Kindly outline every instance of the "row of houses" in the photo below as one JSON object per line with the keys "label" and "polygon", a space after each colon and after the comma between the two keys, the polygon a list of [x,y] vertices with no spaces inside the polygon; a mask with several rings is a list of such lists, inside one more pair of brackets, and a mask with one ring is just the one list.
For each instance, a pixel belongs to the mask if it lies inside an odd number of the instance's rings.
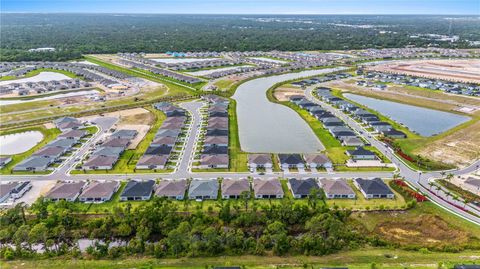
{"label": "row of houses", "polygon": [[[281,182],[278,178],[261,179],[257,178],[250,180],[246,178],[238,179],[226,179],[221,180],[215,179],[198,179],[188,180],[184,179],[174,180],[160,180],[157,185],[154,180],[129,180],[119,196],[120,201],[142,201],[149,200],[153,195],[178,200],[190,199],[201,200],[218,199],[220,194],[221,199],[238,199],[244,197],[253,197],[257,199],[282,199],[285,195],[284,189]],[[72,202],[77,201],[88,203],[101,203],[111,200],[113,196],[119,189],[121,185],[119,181],[98,181],[88,182],[82,181],[72,182],[65,181],[57,183],[44,197],[45,200],[54,201],[67,201]],[[356,193],[345,179],[323,179],[307,178],[303,179],[289,178],[286,183],[288,190],[296,200],[309,197],[313,190],[323,190],[327,199],[356,199]],[[368,179],[357,178],[353,180],[353,184],[362,194],[367,199],[387,198],[392,200],[395,196],[391,189],[380,178]]]}
{"label": "row of houses", "polygon": [[175,157],[174,153],[174,148],[183,142],[181,136],[187,127],[188,115],[185,110],[166,102],[153,104],[155,108],[165,113],[166,117],[159,129],[157,131],[153,140],[142,157],[138,161],[136,165],[136,169],[166,169],[168,161]]}
{"label": "row of houses", "polygon": [[108,138],[104,141],[100,141],[95,145],[95,149],[86,159],[82,166],[82,169],[87,170],[111,170],[118,161],[133,139],[135,139],[138,134],[137,130],[123,129],[119,129],[110,134]]}
{"label": "row of houses", "polygon": [[203,169],[214,168],[229,168],[229,152],[228,148],[229,140],[229,120],[228,109],[229,103],[228,99],[214,95],[206,95],[201,98],[209,105],[206,111],[206,119],[204,119],[202,128],[203,142],[200,152],[200,163],[199,167]]}
{"label": "row of houses", "polygon": [[252,72],[263,68],[259,67],[251,66],[241,66],[236,68],[227,70],[223,70],[210,73],[211,74],[204,75],[204,77],[211,79],[213,79],[231,75],[235,74],[242,73]]}
{"label": "row of houses", "polygon": [[0,95],[5,94],[9,94],[15,92],[21,96],[28,95],[32,93],[40,94],[43,93],[57,91],[73,89],[88,88],[93,86],[88,82],[77,79],[65,79],[63,80],[59,80],[34,82],[18,83],[13,83],[5,85],[0,86]]}
{"label": "row of houses", "polygon": [[24,181],[22,182],[8,182],[4,184],[0,184],[0,203],[10,202],[11,201],[12,202],[20,198],[33,187],[30,181]]}
{"label": "row of houses", "polygon": [[449,93],[474,96],[480,96],[480,85],[470,83],[452,82],[444,80],[438,79],[424,78],[417,76],[406,75],[393,73],[387,73],[381,72],[369,71],[364,74],[364,78],[379,81],[385,83],[393,83],[399,85],[404,85],[425,88],[433,90],[437,90]]}
{"label": "row of houses", "polygon": [[291,85],[298,87],[304,87],[316,84],[333,80],[345,79],[346,78],[352,77],[352,75],[347,73],[338,73],[334,74],[330,74],[323,76],[305,79],[298,81],[292,82]]}
{"label": "row of houses", "polygon": [[20,162],[14,166],[13,171],[32,171],[36,172],[41,171],[47,171],[49,167],[56,163],[61,163],[64,156],[73,151],[76,146],[82,143],[81,140],[88,135],[88,131],[79,129],[84,125],[75,118],[66,117],[58,119],[54,122],[57,128],[61,130],[62,132],[56,139],[50,142],[35,152],[29,157]]}
{"label": "row of houses", "polygon": [[[277,156],[280,167],[284,170],[293,168],[296,169],[311,168],[309,169],[329,168],[333,167],[332,161],[324,154],[306,154],[302,155],[298,154],[278,154]],[[273,165],[272,158],[270,154],[248,154],[248,167],[253,171],[259,169],[272,169]]]}
{"label": "row of houses", "polygon": [[432,47],[423,48],[411,47],[405,48],[392,48],[376,49],[354,50],[349,52],[355,55],[363,57],[357,60],[374,59],[390,59],[413,58],[438,57],[438,56],[447,57],[471,57],[471,55],[468,51],[455,49]]}
{"label": "row of houses", "polygon": [[[325,102],[331,104],[337,108],[348,114],[355,119],[366,126],[368,128],[372,128],[372,130],[386,137],[402,139],[400,138],[406,138],[406,134],[394,128],[388,123],[379,119],[379,117],[374,114],[367,111],[348,101],[333,95],[330,88],[321,87],[316,90],[317,96]],[[357,144],[349,144],[342,141],[346,146],[362,146]],[[333,134],[336,130],[329,131]],[[322,119],[322,121],[327,121],[326,119]]]}

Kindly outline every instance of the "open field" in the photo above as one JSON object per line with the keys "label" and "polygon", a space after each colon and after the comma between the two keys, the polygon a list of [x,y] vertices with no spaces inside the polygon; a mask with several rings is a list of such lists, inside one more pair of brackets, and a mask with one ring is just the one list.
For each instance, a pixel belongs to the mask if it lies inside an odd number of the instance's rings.
{"label": "open field", "polygon": [[383,72],[416,76],[453,81],[463,82],[480,83],[480,60],[468,59],[470,60],[429,60],[407,61],[396,61],[367,68],[371,70]]}
{"label": "open field", "polygon": [[[390,123],[398,129],[406,133],[408,138],[397,140],[403,151],[412,156],[419,155],[436,162],[442,162],[450,166],[456,165],[461,166],[467,165],[480,156],[480,144],[476,141],[480,141],[480,111],[478,110],[472,114],[467,114],[459,112],[459,108],[465,105],[471,106],[480,107],[480,102],[470,97],[454,96],[453,102],[458,102],[458,104],[450,103],[446,103],[444,100],[450,96],[440,92],[428,93],[428,90],[411,89],[395,86],[391,88],[402,88],[410,95],[406,96],[389,88],[384,91],[377,91],[358,86],[354,84],[341,81],[327,82],[323,85],[336,89],[335,93],[339,96],[346,92],[350,92],[361,95],[423,107],[470,116],[471,120],[438,135],[430,137],[423,137],[413,133],[397,123],[385,117],[380,116],[381,119]],[[427,93],[430,95],[428,101],[421,97]],[[416,93],[420,93],[419,97],[414,96]],[[372,112],[378,114],[374,111],[367,109]]]}

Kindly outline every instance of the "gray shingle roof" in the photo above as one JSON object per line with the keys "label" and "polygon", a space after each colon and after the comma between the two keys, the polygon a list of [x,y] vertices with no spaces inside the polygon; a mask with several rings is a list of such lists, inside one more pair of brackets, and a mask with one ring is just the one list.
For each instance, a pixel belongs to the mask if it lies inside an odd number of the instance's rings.
{"label": "gray shingle roof", "polygon": [[317,184],[314,179],[311,178],[305,179],[300,180],[295,178],[290,178],[289,181],[292,192],[296,195],[309,195],[312,188],[313,189],[317,189],[319,188]]}
{"label": "gray shingle roof", "polygon": [[213,196],[213,197],[217,196],[219,187],[218,185],[218,181],[215,179],[210,179],[206,180],[192,180],[190,184],[189,191],[189,195],[190,197],[203,196]]}
{"label": "gray shingle roof", "polygon": [[333,180],[325,179],[321,179],[320,182],[322,188],[324,189],[325,193],[333,195],[354,195],[355,193],[351,187],[347,184],[345,180],[341,179]]}
{"label": "gray shingle roof", "polygon": [[375,178],[370,180],[359,178],[355,179],[355,180],[366,194],[373,194],[371,195],[377,194],[382,195],[393,194],[393,193],[387,185],[379,178]]}
{"label": "gray shingle roof", "polygon": [[127,183],[121,195],[121,197],[134,197],[149,196],[153,190],[153,187],[155,183],[153,180],[141,181],[136,181],[132,180]]}
{"label": "gray shingle roof", "polygon": [[265,179],[261,179],[255,178],[253,182],[253,186],[255,195],[282,195],[284,194],[280,181],[276,178]]}
{"label": "gray shingle roof", "polygon": [[56,184],[45,196],[46,198],[51,199],[71,199],[73,198],[80,193],[82,188],[84,187],[86,183],[82,181],[80,182],[61,182]]}
{"label": "gray shingle roof", "polygon": [[250,185],[247,179],[241,179],[237,180],[231,179],[224,179],[223,178],[221,187],[222,191],[222,195],[240,195],[244,192],[246,191],[250,191]]}
{"label": "gray shingle roof", "polygon": [[187,186],[187,181],[183,179],[184,180],[163,180],[159,183],[155,192],[156,196],[183,196],[185,193]]}
{"label": "gray shingle roof", "polygon": [[79,197],[80,198],[103,198],[110,197],[119,185],[120,183],[117,181],[112,181],[108,182],[93,182],[88,185]]}

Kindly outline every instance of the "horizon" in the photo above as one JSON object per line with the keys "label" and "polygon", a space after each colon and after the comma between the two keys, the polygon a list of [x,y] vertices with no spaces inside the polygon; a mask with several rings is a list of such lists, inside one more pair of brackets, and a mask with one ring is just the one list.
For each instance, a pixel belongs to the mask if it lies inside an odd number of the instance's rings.
{"label": "horizon", "polygon": [[109,0],[98,1],[92,0],[75,1],[71,0],[48,0],[44,1],[26,0],[2,0],[1,13],[35,13],[116,14],[158,14],[187,15],[459,15],[474,16],[480,14],[480,1],[474,0],[442,0],[438,1],[432,0],[417,1],[413,0],[392,0],[388,1],[376,0],[365,0],[361,1],[351,0],[334,1],[330,0],[301,0],[297,1],[281,0],[277,1],[269,0],[258,1],[248,0],[234,0],[230,1],[212,0],[207,0],[199,2],[192,0],[165,0],[161,1],[147,0],[132,1],[126,0],[117,1]]}

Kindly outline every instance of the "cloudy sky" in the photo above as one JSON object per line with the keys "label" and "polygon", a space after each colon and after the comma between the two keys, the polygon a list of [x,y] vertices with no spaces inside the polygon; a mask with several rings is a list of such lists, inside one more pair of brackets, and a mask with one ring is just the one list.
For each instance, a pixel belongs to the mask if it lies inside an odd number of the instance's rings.
{"label": "cloudy sky", "polygon": [[177,14],[181,13],[198,14],[459,14],[480,15],[480,0],[1,0],[1,12],[70,12],[93,13],[172,13]]}

